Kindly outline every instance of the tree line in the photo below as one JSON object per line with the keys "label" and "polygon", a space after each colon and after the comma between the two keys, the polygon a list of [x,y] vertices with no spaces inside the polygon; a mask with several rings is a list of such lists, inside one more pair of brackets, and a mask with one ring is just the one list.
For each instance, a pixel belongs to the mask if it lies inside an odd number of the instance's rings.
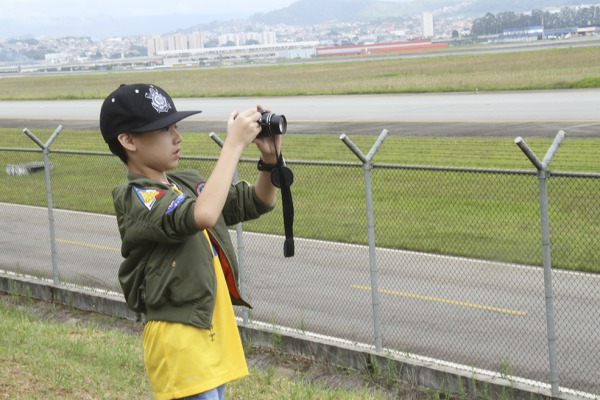
{"label": "tree line", "polygon": [[558,13],[554,13],[537,9],[532,11],[531,15],[523,14],[518,14],[512,11],[502,12],[495,15],[488,12],[483,18],[474,19],[471,30],[471,34],[479,36],[486,35],[500,34],[506,29],[523,28],[533,26],[542,26],[546,29],[586,27],[595,26],[600,26],[600,6],[591,6],[593,7],[570,8],[566,7],[562,9]]}

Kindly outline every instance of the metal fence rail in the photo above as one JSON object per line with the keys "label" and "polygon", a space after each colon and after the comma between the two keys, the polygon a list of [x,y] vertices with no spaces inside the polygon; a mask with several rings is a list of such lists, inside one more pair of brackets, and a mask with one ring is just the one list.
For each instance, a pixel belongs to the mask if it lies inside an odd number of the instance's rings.
{"label": "metal fence rail", "polygon": [[[243,235],[231,232],[235,244],[242,240],[243,289],[254,308],[243,318],[315,333],[350,342],[371,344],[381,351],[394,351],[485,371],[551,388],[553,395],[578,392],[600,396],[600,340],[598,336],[600,293],[598,238],[600,234],[600,174],[584,173],[526,170],[464,168],[371,163],[367,156],[358,163],[287,161],[294,170],[296,256],[285,260],[281,254],[283,225],[280,209],[243,225]],[[1,175],[0,212],[0,270],[11,271],[71,284],[120,292],[116,276],[120,260],[120,243],[112,206],[111,189],[124,180],[125,168],[119,160],[108,153],[48,150],[48,162],[52,162],[51,185],[46,180],[51,174]],[[39,161],[45,150],[0,148],[0,159],[5,166]],[[194,168],[207,173],[213,168],[215,158],[182,157],[179,168]],[[238,166],[240,178],[254,181],[256,160],[243,159]],[[543,219],[543,192],[539,179],[545,179],[547,198],[547,227]],[[282,227],[273,233],[272,226]]]}

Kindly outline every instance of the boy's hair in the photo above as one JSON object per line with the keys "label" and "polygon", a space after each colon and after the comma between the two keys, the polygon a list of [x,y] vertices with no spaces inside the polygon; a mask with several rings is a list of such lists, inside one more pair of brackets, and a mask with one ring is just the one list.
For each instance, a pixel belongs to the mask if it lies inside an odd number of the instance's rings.
{"label": "boy's hair", "polygon": [[172,99],[167,92],[157,86],[149,84],[122,84],[105,99],[102,105],[100,115],[100,129],[103,137],[112,152],[120,158],[123,162],[127,163],[127,155],[117,138],[120,133],[140,133],[157,130],[171,125],[191,115],[199,113],[202,111],[177,111]]}
{"label": "boy's hair", "polygon": [[122,146],[118,139],[119,138],[114,138],[107,142],[109,148],[112,153],[119,157],[119,158],[123,163],[127,165],[128,161],[128,156],[125,150]]}

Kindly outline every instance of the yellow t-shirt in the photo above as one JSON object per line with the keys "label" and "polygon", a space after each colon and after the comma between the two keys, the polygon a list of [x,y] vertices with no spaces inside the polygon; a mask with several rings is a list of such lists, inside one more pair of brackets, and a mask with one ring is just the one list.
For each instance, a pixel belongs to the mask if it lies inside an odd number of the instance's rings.
{"label": "yellow t-shirt", "polygon": [[[229,293],[219,258],[214,250],[213,261],[216,277],[216,300],[211,329],[201,329],[190,325],[164,321],[149,321],[144,330],[143,337],[144,359],[149,380],[153,388],[156,400],[166,400],[185,397],[204,392],[231,381],[248,375],[248,370]],[[203,232],[209,241],[208,234]]]}

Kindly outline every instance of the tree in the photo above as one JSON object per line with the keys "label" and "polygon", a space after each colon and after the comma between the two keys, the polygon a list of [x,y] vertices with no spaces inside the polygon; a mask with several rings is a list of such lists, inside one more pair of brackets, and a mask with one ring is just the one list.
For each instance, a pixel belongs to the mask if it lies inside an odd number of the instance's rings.
{"label": "tree", "polygon": [[489,12],[483,17],[483,21],[485,29],[485,34],[497,34],[499,33],[499,29],[495,15]]}
{"label": "tree", "polygon": [[537,9],[532,11],[531,21],[530,25],[533,26],[543,26],[544,24],[544,14],[542,10]]}
{"label": "tree", "polygon": [[471,31],[472,35],[478,36],[494,34],[500,34],[504,29],[524,28],[532,26],[542,26],[546,29],[567,28],[572,28],[580,26],[600,26],[600,7],[595,6],[576,9],[565,7],[557,14],[552,13],[538,9],[532,11],[531,15],[521,14],[518,15],[512,11],[500,13],[496,16],[488,12],[484,17],[473,20]]}

